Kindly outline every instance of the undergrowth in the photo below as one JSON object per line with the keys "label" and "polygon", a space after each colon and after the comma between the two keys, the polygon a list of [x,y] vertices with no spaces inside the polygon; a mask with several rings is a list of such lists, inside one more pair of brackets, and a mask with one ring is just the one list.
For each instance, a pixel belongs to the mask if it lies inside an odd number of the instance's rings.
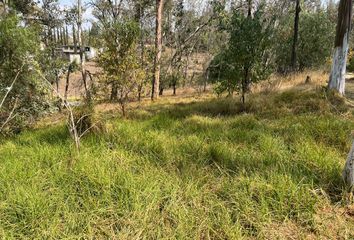
{"label": "undergrowth", "polygon": [[[17,137],[4,140],[0,143],[0,237],[6,239],[214,239],[273,238],[272,233],[285,223],[294,234],[290,237],[341,238],[354,238],[354,219],[335,216],[343,220],[332,232],[322,225],[331,224],[330,220],[319,217],[324,209],[335,209],[341,202],[343,195],[341,172],[350,143],[349,134],[354,127],[353,118],[342,99],[334,95],[329,97],[320,90],[292,90],[281,93],[251,96],[249,102],[244,106],[236,99],[214,99],[181,104],[151,105],[135,111],[126,119],[114,118],[106,121],[107,133],[89,135],[83,139],[80,155],[73,155],[71,139],[64,124],[26,132]],[[73,168],[68,168],[68,162],[75,158]],[[281,239],[286,238],[282,231],[275,236]]]}

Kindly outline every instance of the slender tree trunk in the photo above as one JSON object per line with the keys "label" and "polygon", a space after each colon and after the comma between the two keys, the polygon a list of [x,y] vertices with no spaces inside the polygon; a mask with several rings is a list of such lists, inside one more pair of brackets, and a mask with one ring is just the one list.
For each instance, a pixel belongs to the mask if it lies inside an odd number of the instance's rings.
{"label": "slender tree trunk", "polygon": [[118,98],[118,88],[115,83],[112,84],[111,95],[110,99],[112,102],[117,100]]}
{"label": "slender tree trunk", "polygon": [[55,75],[56,73],[56,91],[59,92],[59,82],[60,78],[59,77],[59,73],[56,71]]}
{"label": "slender tree trunk", "polygon": [[61,41],[61,36],[60,27],[58,27],[56,28],[57,34],[57,40],[56,45],[59,46]]}
{"label": "slender tree trunk", "polygon": [[45,28],[44,31],[45,29],[44,34],[44,39],[42,40],[47,48],[49,43],[48,41],[49,37],[49,34],[48,27],[43,27]]}
{"label": "slender tree trunk", "polygon": [[[140,27],[140,49],[141,47],[140,60],[141,68],[144,69],[145,69],[145,43],[144,28],[144,24],[143,20],[144,12],[143,7],[141,2],[137,3],[136,8],[135,18],[138,23],[139,23]],[[138,101],[141,102],[141,97],[143,89],[144,84],[142,83],[138,85]]]}
{"label": "slender tree trunk", "polygon": [[246,67],[244,69],[244,77],[243,79],[241,89],[242,87],[242,102],[244,106],[245,103],[245,99],[246,101],[245,97],[247,92],[248,92],[249,86],[249,69],[250,68]]}
{"label": "slender tree trunk", "polygon": [[66,45],[66,35],[65,28],[63,25],[61,29],[62,29],[62,37],[63,35],[62,40],[62,44],[63,46]]}
{"label": "slender tree trunk", "polygon": [[246,16],[251,17],[252,15],[252,0],[248,0],[248,15]]}
{"label": "slender tree trunk", "polygon": [[155,49],[156,53],[154,63],[154,72],[152,88],[152,94],[151,99],[153,100],[158,98],[159,94],[158,94],[160,82],[160,74],[161,66],[160,62],[162,51],[162,22],[163,6],[164,0],[156,0],[156,28],[155,45]]}
{"label": "slender tree trunk", "polygon": [[72,32],[73,38],[74,52],[76,55],[77,51],[77,44],[76,35],[76,31],[75,24],[72,25],[72,30],[73,34]]}
{"label": "slender tree trunk", "polygon": [[61,45],[65,45],[65,32],[63,27],[60,28],[61,32]]}
{"label": "slender tree trunk", "polygon": [[53,27],[53,42],[55,46],[57,44],[58,34],[58,33],[56,26],[54,29]]}
{"label": "slender tree trunk", "polygon": [[86,78],[85,62],[84,49],[82,37],[82,7],[81,0],[78,0],[78,39],[80,50],[80,61],[82,77],[83,82],[86,96],[87,99],[90,95],[88,91],[88,88]]}
{"label": "slender tree trunk", "polygon": [[141,83],[138,87],[138,101],[141,102],[142,89],[143,87]]}
{"label": "slender tree trunk", "polygon": [[349,39],[351,27],[352,9],[352,0],[341,0],[339,4],[338,16],[338,20],[336,32],[335,45],[332,68],[329,82],[328,89],[334,89],[338,91],[341,95],[345,95],[345,81],[346,67],[347,57],[349,46]]}
{"label": "slender tree trunk", "polygon": [[[242,86],[243,84],[242,89],[242,97],[241,95],[242,101],[243,106],[245,103],[245,90],[244,86],[245,84],[245,80],[243,80]],[[229,95],[231,95],[230,92]]]}
{"label": "slender tree trunk", "polygon": [[64,35],[66,35],[65,44],[68,45],[69,45],[69,34],[68,27],[69,26],[65,25],[65,30],[66,34]]}
{"label": "slender tree trunk", "polygon": [[176,83],[174,83],[173,86],[173,96],[176,96],[176,92],[177,86],[176,88]]}
{"label": "slender tree trunk", "polygon": [[296,0],[295,18],[294,21],[294,33],[293,40],[292,53],[291,60],[292,70],[295,71],[296,71],[297,59],[297,49],[299,26],[299,21],[301,9],[300,2],[300,0]]}
{"label": "slender tree trunk", "polygon": [[65,88],[64,98],[65,102],[67,101],[68,93],[69,85],[70,81],[71,65],[72,64],[70,64],[67,71],[66,83]]}
{"label": "slender tree trunk", "polygon": [[205,80],[204,78],[204,83],[202,84],[204,84],[203,88],[203,92],[206,92],[207,88],[207,84],[209,81],[209,70],[207,70],[206,73]]}
{"label": "slender tree trunk", "polygon": [[123,103],[121,103],[121,109],[123,118],[124,117],[126,117],[125,104]]}

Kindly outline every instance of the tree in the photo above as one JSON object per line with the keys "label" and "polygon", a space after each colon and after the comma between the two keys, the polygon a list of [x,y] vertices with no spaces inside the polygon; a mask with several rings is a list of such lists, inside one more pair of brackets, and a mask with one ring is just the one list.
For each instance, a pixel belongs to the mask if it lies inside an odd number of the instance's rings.
{"label": "tree", "polygon": [[80,65],[82,76],[82,78],[85,90],[86,96],[85,96],[88,100],[90,99],[90,95],[87,84],[86,78],[85,61],[84,50],[84,46],[82,36],[82,12],[83,10],[81,0],[78,0],[77,3],[77,22],[78,36],[78,40],[80,51],[79,50],[80,56]]}
{"label": "tree", "polygon": [[292,55],[291,59],[292,65],[292,70],[294,71],[296,70],[297,58],[296,52],[298,41],[299,23],[300,13],[301,11],[300,0],[295,0],[296,2],[295,12],[294,25],[294,33],[292,51]]}
{"label": "tree", "polygon": [[216,89],[217,93],[220,94],[227,91],[230,96],[236,91],[240,92],[242,97],[242,102],[245,103],[245,94],[249,91],[251,83],[253,83],[267,78],[271,72],[270,58],[269,49],[270,51],[272,31],[271,27],[264,25],[263,12],[263,6],[258,6],[258,9],[254,12],[253,17],[248,13],[246,16],[235,9],[229,26],[230,38],[228,48],[215,57],[210,66],[211,76],[218,85]]}
{"label": "tree", "polygon": [[146,46],[146,42],[148,35],[148,31],[145,26],[147,21],[148,13],[149,8],[153,5],[153,2],[149,0],[133,0],[134,10],[134,20],[139,24],[140,30],[140,49],[139,47],[140,55],[140,60],[141,68],[146,72],[150,74],[145,74],[147,78],[141,80],[138,86],[138,101],[141,101],[142,96],[144,88],[151,79],[152,75],[151,68],[151,62],[152,62],[151,58],[150,49]]}
{"label": "tree", "polygon": [[[304,5],[302,9],[302,14],[299,22],[300,28],[299,28],[296,52],[296,69],[302,71],[305,69],[320,68],[324,66],[328,63],[332,53],[332,49],[335,25],[329,17],[326,9],[318,9],[314,11]],[[292,32],[293,26],[293,16],[285,15],[278,18],[278,26],[275,29],[275,39],[273,44],[275,65],[277,69],[278,73],[288,73],[292,68],[292,62],[291,55],[292,57],[293,36]]]}
{"label": "tree", "polygon": [[6,0],[0,0],[0,2],[2,5],[5,13],[9,12],[8,11],[8,9],[14,10],[23,14],[24,15],[30,14],[33,10],[33,8],[35,5],[35,1],[31,0],[18,0],[14,1]]}
{"label": "tree", "polygon": [[336,31],[335,43],[335,47],[333,56],[333,60],[331,72],[328,87],[330,89],[334,89],[344,96],[345,90],[345,79],[347,58],[349,46],[349,40],[351,27],[352,11],[352,0],[341,0],[339,4],[338,13],[338,19]]}
{"label": "tree", "polygon": [[38,67],[31,64],[32,60],[37,60],[39,53],[39,34],[34,28],[22,26],[17,16],[11,14],[0,20],[0,97],[1,101],[0,114],[0,133],[8,133],[21,131],[22,128],[28,125],[48,107],[45,96],[46,92],[42,83],[32,69]]}
{"label": "tree", "polygon": [[154,63],[154,73],[152,86],[152,90],[151,99],[153,100],[158,98],[159,94],[158,95],[159,90],[160,78],[161,63],[160,63],[162,51],[162,20],[163,8],[164,0],[156,0],[156,13],[155,40],[155,49],[156,53]]}
{"label": "tree", "polygon": [[[203,76],[198,70],[189,68],[193,58],[195,59],[197,53],[201,53],[206,56],[210,50],[206,49],[218,48],[218,43],[214,41],[215,37],[219,37],[220,35],[213,26],[214,25],[214,21],[218,15],[214,8],[214,3],[202,4],[202,1],[189,1],[175,0],[174,2],[170,0],[168,7],[169,9],[164,28],[165,44],[167,48],[162,57],[163,58],[161,67],[164,75],[161,77],[160,84],[160,93],[162,93],[165,87],[172,87],[174,95],[178,85],[194,84],[192,82],[196,74],[200,74],[199,77]],[[197,61],[202,65],[201,61],[209,61],[203,57],[198,57]],[[224,37],[222,41],[226,41]],[[208,30],[212,32],[209,34]]]}
{"label": "tree", "polygon": [[139,34],[139,28],[135,21],[123,20],[112,23],[111,27],[104,30],[102,38],[103,36],[105,50],[99,57],[98,61],[99,65],[103,70],[103,84],[110,87],[111,92],[110,97],[110,101],[116,101],[120,104],[123,115],[126,113],[126,105],[129,100],[129,97],[132,92],[136,91],[139,82],[144,76],[144,71],[141,70],[137,53],[137,45]]}
{"label": "tree", "polygon": [[[352,13],[352,0],[341,0],[339,4],[338,15],[338,19],[336,32],[335,45],[332,68],[328,88],[333,89],[339,92],[339,94],[344,95],[345,93],[345,78],[346,70],[347,58],[349,47],[349,40],[351,27]],[[346,163],[343,172],[343,178],[345,182],[351,195],[354,190],[354,141],[352,147],[348,155]]]}

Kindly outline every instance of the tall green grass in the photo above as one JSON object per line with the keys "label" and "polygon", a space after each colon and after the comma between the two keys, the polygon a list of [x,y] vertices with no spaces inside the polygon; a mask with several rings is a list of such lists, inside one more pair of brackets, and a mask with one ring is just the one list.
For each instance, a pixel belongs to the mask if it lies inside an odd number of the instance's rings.
{"label": "tall green grass", "polygon": [[[66,128],[62,125],[25,132],[14,138],[3,140],[0,144],[0,237],[4,239],[222,239],[267,238],[271,226],[292,221],[304,235],[312,234],[320,238],[328,237],[321,227],[315,216],[325,207],[334,207],[341,201],[343,190],[341,171],[346,153],[350,143],[349,134],[354,125],[351,115],[342,116],[347,110],[340,101],[330,103],[320,91],[301,92],[292,91],[262,97],[256,96],[245,106],[241,106],[237,100],[225,99],[174,105],[146,107],[131,114],[129,119],[116,118],[107,122],[108,133],[87,136],[83,141],[80,154],[76,155]],[[354,237],[353,221],[346,220],[342,227],[347,230],[332,236],[346,238]],[[72,167],[68,167],[68,162],[73,162]]]}

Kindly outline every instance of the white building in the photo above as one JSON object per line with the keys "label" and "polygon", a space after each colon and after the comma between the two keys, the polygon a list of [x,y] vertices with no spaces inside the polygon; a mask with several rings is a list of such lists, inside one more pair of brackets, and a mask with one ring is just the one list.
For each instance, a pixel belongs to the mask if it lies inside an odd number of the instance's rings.
{"label": "white building", "polygon": [[[75,62],[79,64],[80,62],[80,46],[68,45],[66,46],[61,47],[63,48],[57,48],[56,51],[58,55],[59,53],[62,57],[70,62]],[[88,46],[84,48],[84,53],[83,58],[84,56],[84,61],[89,60],[87,61],[94,59],[97,55],[97,51],[95,48]]]}

